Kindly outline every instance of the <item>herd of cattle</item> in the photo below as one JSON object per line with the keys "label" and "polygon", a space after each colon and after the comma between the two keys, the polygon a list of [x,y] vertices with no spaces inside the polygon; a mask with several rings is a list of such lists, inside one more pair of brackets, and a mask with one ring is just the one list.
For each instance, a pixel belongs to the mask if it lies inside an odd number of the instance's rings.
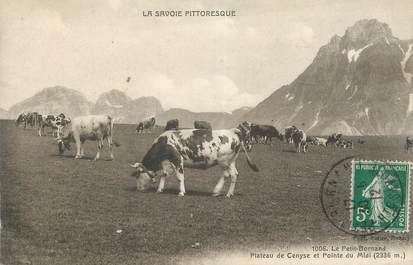
{"label": "herd of cattle", "polygon": [[[156,176],[160,179],[157,191],[162,193],[167,176],[175,176],[179,181],[179,196],[185,195],[184,172],[184,167],[206,169],[217,165],[222,169],[223,173],[213,191],[214,196],[220,195],[226,179],[230,177],[230,185],[226,196],[231,197],[234,193],[238,172],[236,168],[236,160],[240,152],[244,151],[249,167],[254,171],[258,171],[257,167],[252,161],[248,153],[254,144],[262,143],[271,145],[274,137],[281,141],[294,144],[297,152],[308,152],[308,145],[317,145],[324,146],[331,145],[344,148],[353,148],[353,143],[350,139],[346,139],[340,134],[335,133],[326,138],[306,135],[304,131],[294,126],[286,127],[283,134],[273,126],[254,124],[246,121],[240,124],[236,128],[219,130],[212,130],[211,124],[205,121],[194,121],[194,128],[187,129],[179,128],[179,119],[174,119],[167,122],[163,133],[158,136],[142,160],[131,165],[135,170],[137,190],[146,190],[150,183],[156,183]],[[113,140],[113,129],[114,119],[108,115],[91,115],[76,117],[71,120],[62,113],[56,116],[52,115],[41,115],[33,111],[32,113],[21,113],[16,120],[16,126],[23,125],[25,129],[30,126],[38,130],[38,136],[45,135],[44,129],[49,126],[52,130],[52,135],[57,138],[59,155],[72,148],[70,144],[74,142],[76,146],[76,159],[82,158],[84,154],[84,142],[89,139],[97,142],[97,152],[93,161],[98,160],[105,140],[110,152],[110,157],[114,160],[112,145],[119,146],[117,142]],[[147,132],[151,132],[156,125],[155,117],[150,117],[138,123],[136,130],[138,135]],[[406,149],[413,147],[413,138],[407,137],[406,142]],[[357,142],[363,145],[362,139]]]}

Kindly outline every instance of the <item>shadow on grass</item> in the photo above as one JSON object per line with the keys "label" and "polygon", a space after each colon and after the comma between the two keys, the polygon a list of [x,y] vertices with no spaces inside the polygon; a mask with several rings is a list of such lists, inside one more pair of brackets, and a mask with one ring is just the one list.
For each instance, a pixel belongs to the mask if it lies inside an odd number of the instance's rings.
{"label": "shadow on grass", "polygon": [[296,150],[287,149],[283,149],[282,152],[294,153],[298,153],[297,152]]}
{"label": "shadow on grass", "polygon": [[[75,159],[75,156],[71,154],[51,154],[50,157],[60,157],[64,159]],[[94,157],[88,156],[84,156],[81,158],[76,160],[84,160],[93,161]],[[100,158],[98,161],[100,160],[105,161],[112,161],[112,159],[108,158],[109,159],[104,159]]]}
{"label": "shadow on grass", "polygon": [[[186,190],[185,196],[207,197],[212,197],[212,192],[198,191],[191,190]],[[143,191],[138,191],[135,186],[129,186],[125,188],[123,188],[123,190],[132,192],[149,193],[156,193],[157,189],[157,185],[148,188],[147,190]],[[179,189],[171,188],[167,188],[161,193],[159,193],[160,196],[164,194],[170,196],[168,195],[173,195],[178,196],[179,192]],[[226,194],[225,193],[221,195],[217,197],[221,197]],[[234,196],[238,196],[242,194],[237,194]]]}

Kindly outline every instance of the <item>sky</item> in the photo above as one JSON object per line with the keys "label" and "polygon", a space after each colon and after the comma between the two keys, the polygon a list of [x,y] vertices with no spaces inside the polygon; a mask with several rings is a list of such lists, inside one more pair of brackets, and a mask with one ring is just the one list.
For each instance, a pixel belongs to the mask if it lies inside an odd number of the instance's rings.
{"label": "sky", "polygon": [[[395,37],[402,39],[412,39],[413,1],[407,0],[329,0],[211,1],[154,0],[150,1],[130,0],[21,0],[17,1],[0,1],[0,108],[8,109],[12,105],[39,92],[44,88],[59,85],[78,90],[91,101],[95,101],[100,93],[114,89],[120,89],[133,98],[144,96],[156,96],[165,109],[176,107],[197,111],[231,111],[242,106],[254,106],[280,87],[290,83],[311,63],[319,48],[327,43],[334,34],[343,35],[346,29],[360,19],[375,18],[389,25]],[[153,17],[143,16],[143,11],[194,10],[218,10],[235,10],[235,17]]]}

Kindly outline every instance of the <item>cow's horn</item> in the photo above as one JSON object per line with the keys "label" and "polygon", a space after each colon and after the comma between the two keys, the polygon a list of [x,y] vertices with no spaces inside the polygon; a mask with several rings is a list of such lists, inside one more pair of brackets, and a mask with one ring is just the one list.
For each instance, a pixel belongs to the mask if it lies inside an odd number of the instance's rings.
{"label": "cow's horn", "polygon": [[140,165],[140,163],[136,163],[134,164],[130,164],[130,166],[134,168],[138,168]]}

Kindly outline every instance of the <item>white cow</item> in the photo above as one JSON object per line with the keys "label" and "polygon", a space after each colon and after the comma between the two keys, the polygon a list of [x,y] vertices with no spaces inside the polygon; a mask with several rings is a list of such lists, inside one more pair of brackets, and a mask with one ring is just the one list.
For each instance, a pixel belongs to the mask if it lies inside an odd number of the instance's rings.
{"label": "white cow", "polygon": [[100,152],[103,147],[103,141],[106,139],[109,148],[110,154],[111,159],[114,159],[112,144],[115,144],[115,146],[119,146],[119,144],[113,141],[113,127],[114,119],[108,115],[90,115],[84,116],[77,117],[72,120],[68,129],[65,133],[65,137],[59,138],[58,139],[59,154],[64,154],[65,149],[70,150],[70,143],[75,141],[77,149],[75,159],[83,158],[84,154],[84,149],[83,145],[86,140],[97,140],[97,153],[93,161],[96,161],[100,156]]}
{"label": "white cow", "polygon": [[327,139],[320,137],[315,137],[317,140],[319,145],[326,147],[327,143]]}

